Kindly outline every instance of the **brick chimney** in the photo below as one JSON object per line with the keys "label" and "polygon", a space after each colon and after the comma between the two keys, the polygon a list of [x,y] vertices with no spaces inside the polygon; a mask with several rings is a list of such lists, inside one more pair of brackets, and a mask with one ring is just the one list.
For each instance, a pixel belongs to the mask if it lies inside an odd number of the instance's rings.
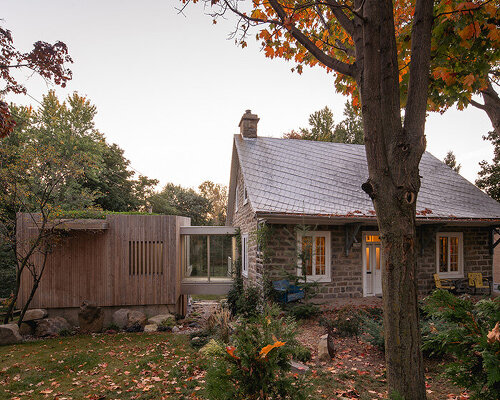
{"label": "brick chimney", "polygon": [[259,119],[257,115],[251,113],[251,110],[246,110],[245,115],[244,113],[239,124],[241,136],[245,138],[257,138],[257,126]]}

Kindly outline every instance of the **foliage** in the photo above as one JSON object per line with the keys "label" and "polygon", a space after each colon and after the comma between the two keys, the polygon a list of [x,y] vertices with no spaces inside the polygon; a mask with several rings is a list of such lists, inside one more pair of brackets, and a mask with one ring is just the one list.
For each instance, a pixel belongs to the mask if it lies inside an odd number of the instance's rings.
{"label": "foliage", "polygon": [[483,139],[488,140],[494,145],[494,156],[491,164],[484,160],[480,164],[481,169],[478,173],[479,178],[475,182],[478,187],[483,190],[495,200],[500,201],[500,137],[494,132],[489,132],[488,135],[483,137]]}
{"label": "foliage", "polygon": [[[0,26],[0,75],[4,85],[0,89],[0,93],[2,97],[9,93],[26,94],[27,90],[23,84],[19,83],[12,72],[15,70],[26,68],[37,74],[47,81],[51,81],[58,85],[65,87],[67,81],[72,78],[72,72],[68,68],[68,64],[72,63],[72,60],[68,53],[67,46],[62,42],[58,41],[52,44],[41,41],[34,43],[32,51],[26,52],[22,52],[15,48],[11,31]],[[16,124],[6,103],[0,100],[0,139],[12,133]]]}
{"label": "foliage", "polygon": [[295,338],[296,325],[293,319],[280,317],[280,310],[276,307],[270,307],[250,321],[243,319],[236,329],[233,345],[226,348],[226,354],[222,357],[217,357],[212,368],[207,372],[207,393],[209,399],[256,399],[298,399],[307,398],[302,383],[289,374],[290,368],[289,362],[298,344]]}
{"label": "foliage", "polygon": [[360,111],[349,102],[346,102],[344,110],[345,119],[337,125],[334,122],[333,113],[327,106],[323,109],[315,112],[309,116],[309,124],[310,128],[300,128],[298,132],[292,131],[283,135],[283,138],[292,139],[313,140],[318,141],[342,143],[359,144],[364,144],[362,121]]}
{"label": "foliage", "polygon": [[309,319],[313,318],[317,316],[321,313],[321,309],[318,305],[311,303],[299,303],[288,306],[288,313],[296,319]]}
{"label": "foliage", "polygon": [[362,327],[366,340],[371,344],[376,347],[381,351],[385,351],[385,347],[384,330],[383,323],[382,319],[371,318],[365,315],[363,319],[363,323]]}
{"label": "foliage", "polygon": [[198,190],[201,196],[209,200],[211,205],[211,209],[208,213],[208,220],[210,225],[225,225],[227,206],[227,201],[228,195],[227,190],[227,186],[220,184],[216,184],[210,181],[205,181],[199,185]]}
{"label": "foliage", "polygon": [[0,282],[3,282],[0,286],[0,298],[5,298],[11,295],[14,290],[15,286],[16,272],[15,262],[16,262],[13,250],[10,244],[6,242],[0,242]]}
{"label": "foliage", "polygon": [[457,164],[456,158],[453,152],[452,151],[448,151],[448,152],[443,160],[444,163],[454,171],[458,173],[459,173],[461,168],[461,164]]}
{"label": "foliage", "polygon": [[362,312],[358,309],[348,305],[335,311],[335,312],[332,318],[323,318],[320,320],[320,324],[326,327],[332,333],[341,337],[350,337],[354,336],[357,338],[361,332],[361,327],[363,319],[362,316]]}
{"label": "foliage", "polygon": [[500,299],[488,300],[482,300],[474,304],[470,299],[457,297],[445,290],[436,290],[426,300],[424,306],[425,312],[445,323],[441,326],[430,331],[423,339],[423,349],[430,347],[434,349],[439,348],[445,353],[455,357],[455,361],[446,365],[446,373],[455,384],[468,388],[472,393],[472,399],[498,399],[500,395],[500,334],[492,335],[500,320]]}
{"label": "foliage", "polygon": [[229,338],[232,330],[231,325],[231,311],[226,307],[218,307],[209,317],[207,321],[207,329],[211,332],[213,332],[215,337],[225,343],[229,343]]}
{"label": "foliage", "polygon": [[174,215],[189,217],[191,218],[192,225],[207,225],[209,222],[209,214],[211,210],[211,204],[210,200],[197,193],[192,189],[186,189],[179,185],[175,185],[169,182],[160,192],[154,194],[148,199],[154,213]]}

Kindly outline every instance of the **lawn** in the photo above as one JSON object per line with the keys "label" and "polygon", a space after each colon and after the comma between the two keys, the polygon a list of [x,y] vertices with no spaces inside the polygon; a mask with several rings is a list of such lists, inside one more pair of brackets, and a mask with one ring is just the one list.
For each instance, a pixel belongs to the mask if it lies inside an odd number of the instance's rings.
{"label": "lawn", "polygon": [[[200,399],[204,399],[204,375],[209,362],[202,359],[190,345],[188,336],[168,333],[119,333],[121,334],[88,336],[81,335],[30,342],[18,345],[0,347],[0,399]],[[357,399],[366,400],[386,398],[383,359],[371,346],[350,338],[337,343],[339,350],[337,357],[329,363],[316,364],[314,360],[311,364],[310,380],[313,384],[312,397],[332,399]],[[427,369],[428,399],[457,399],[460,392],[440,376],[441,366],[437,363],[430,363]]]}

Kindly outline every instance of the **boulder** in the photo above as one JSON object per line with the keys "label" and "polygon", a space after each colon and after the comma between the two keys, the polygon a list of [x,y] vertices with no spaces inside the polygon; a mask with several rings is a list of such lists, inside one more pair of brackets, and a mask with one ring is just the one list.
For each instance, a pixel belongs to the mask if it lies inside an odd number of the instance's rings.
{"label": "boulder", "polygon": [[0,326],[0,345],[4,345],[20,343],[23,339],[19,332],[19,328],[18,328],[17,324],[5,324]]}
{"label": "boulder", "polygon": [[170,319],[175,323],[175,318],[173,315],[169,314],[159,314],[161,315],[157,315],[148,319],[148,324],[152,324],[161,325],[164,321],[168,321]]}
{"label": "boulder", "polygon": [[140,326],[143,328],[145,327],[147,322],[147,318],[145,314],[143,312],[137,311],[129,311],[128,316],[128,320],[127,327],[136,326]]}
{"label": "boulder", "polygon": [[62,331],[69,331],[72,329],[70,324],[62,317],[52,317],[44,319],[37,321],[35,332],[35,336],[41,337],[48,336],[58,335]]}
{"label": "boulder", "polygon": [[33,321],[45,318],[48,316],[47,310],[43,309],[29,309],[31,310],[27,310],[24,316],[23,320],[24,322]]}
{"label": "boulder", "polygon": [[104,314],[103,309],[99,307],[94,303],[85,300],[81,305],[78,314],[78,319],[81,332],[89,332],[94,333],[101,332],[103,328]]}
{"label": "boulder", "polygon": [[121,329],[127,328],[126,327],[128,323],[128,315],[130,311],[127,309],[120,309],[113,313],[113,324],[117,326]]}
{"label": "boulder", "polygon": [[176,326],[175,325],[172,329],[172,333],[178,333],[180,332],[180,328]]}
{"label": "boulder", "polygon": [[144,326],[144,332],[154,332],[158,331],[158,325],[156,324],[149,324]]}
{"label": "boulder", "polygon": [[290,363],[291,372],[294,373],[306,373],[309,369],[310,368],[306,365],[302,363],[297,361],[291,360]]}
{"label": "boulder", "polygon": [[331,358],[328,351],[328,335],[326,334],[322,336],[321,335],[320,340],[318,346],[318,360],[321,361],[329,361]]}
{"label": "boulder", "polygon": [[26,322],[22,322],[20,327],[19,328],[19,333],[23,336],[30,336],[34,334],[36,323],[35,321],[30,321]]}

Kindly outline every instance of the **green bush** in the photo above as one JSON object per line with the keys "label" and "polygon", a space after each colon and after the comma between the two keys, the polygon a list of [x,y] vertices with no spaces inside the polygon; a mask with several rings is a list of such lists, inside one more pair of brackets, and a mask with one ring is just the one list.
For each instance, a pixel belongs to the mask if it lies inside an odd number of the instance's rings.
{"label": "green bush", "polygon": [[259,289],[253,286],[244,287],[242,278],[240,276],[234,280],[232,287],[228,293],[227,300],[228,306],[233,316],[242,316],[246,318],[254,316],[260,312],[262,305],[262,298]]}
{"label": "green bush", "polygon": [[482,300],[474,304],[469,298],[459,298],[444,290],[436,290],[426,300],[424,304],[424,310],[427,315],[443,323],[439,327],[436,326],[423,336],[423,350],[438,351],[454,357],[454,361],[446,364],[446,373],[455,384],[467,388],[471,393],[471,399],[491,400],[500,398],[500,339],[493,336],[488,340],[488,333],[493,331],[494,326],[500,319],[500,297],[493,300]]}
{"label": "green bush", "polygon": [[321,313],[320,307],[314,304],[310,303],[302,304],[299,303],[291,305],[288,311],[295,319],[310,319],[315,317]]}
{"label": "green bush", "polygon": [[350,337],[354,336],[357,338],[361,332],[362,318],[362,313],[360,310],[348,305],[337,310],[332,318],[323,318],[320,320],[320,324],[326,327],[329,331],[338,336],[343,337]]}
{"label": "green bush", "polygon": [[290,375],[290,359],[295,356],[299,345],[295,337],[296,324],[292,317],[281,317],[279,307],[266,307],[262,314],[256,316],[250,320],[244,319],[237,325],[235,333],[232,338],[232,346],[227,347],[224,356],[215,358],[212,368],[208,370],[206,388],[209,400],[226,400],[247,399],[251,400],[278,399],[306,399],[305,383],[301,379]]}
{"label": "green bush", "polygon": [[364,336],[369,343],[376,347],[381,351],[385,351],[385,347],[384,332],[383,322],[382,318],[375,318],[365,315],[363,318],[362,328]]}

